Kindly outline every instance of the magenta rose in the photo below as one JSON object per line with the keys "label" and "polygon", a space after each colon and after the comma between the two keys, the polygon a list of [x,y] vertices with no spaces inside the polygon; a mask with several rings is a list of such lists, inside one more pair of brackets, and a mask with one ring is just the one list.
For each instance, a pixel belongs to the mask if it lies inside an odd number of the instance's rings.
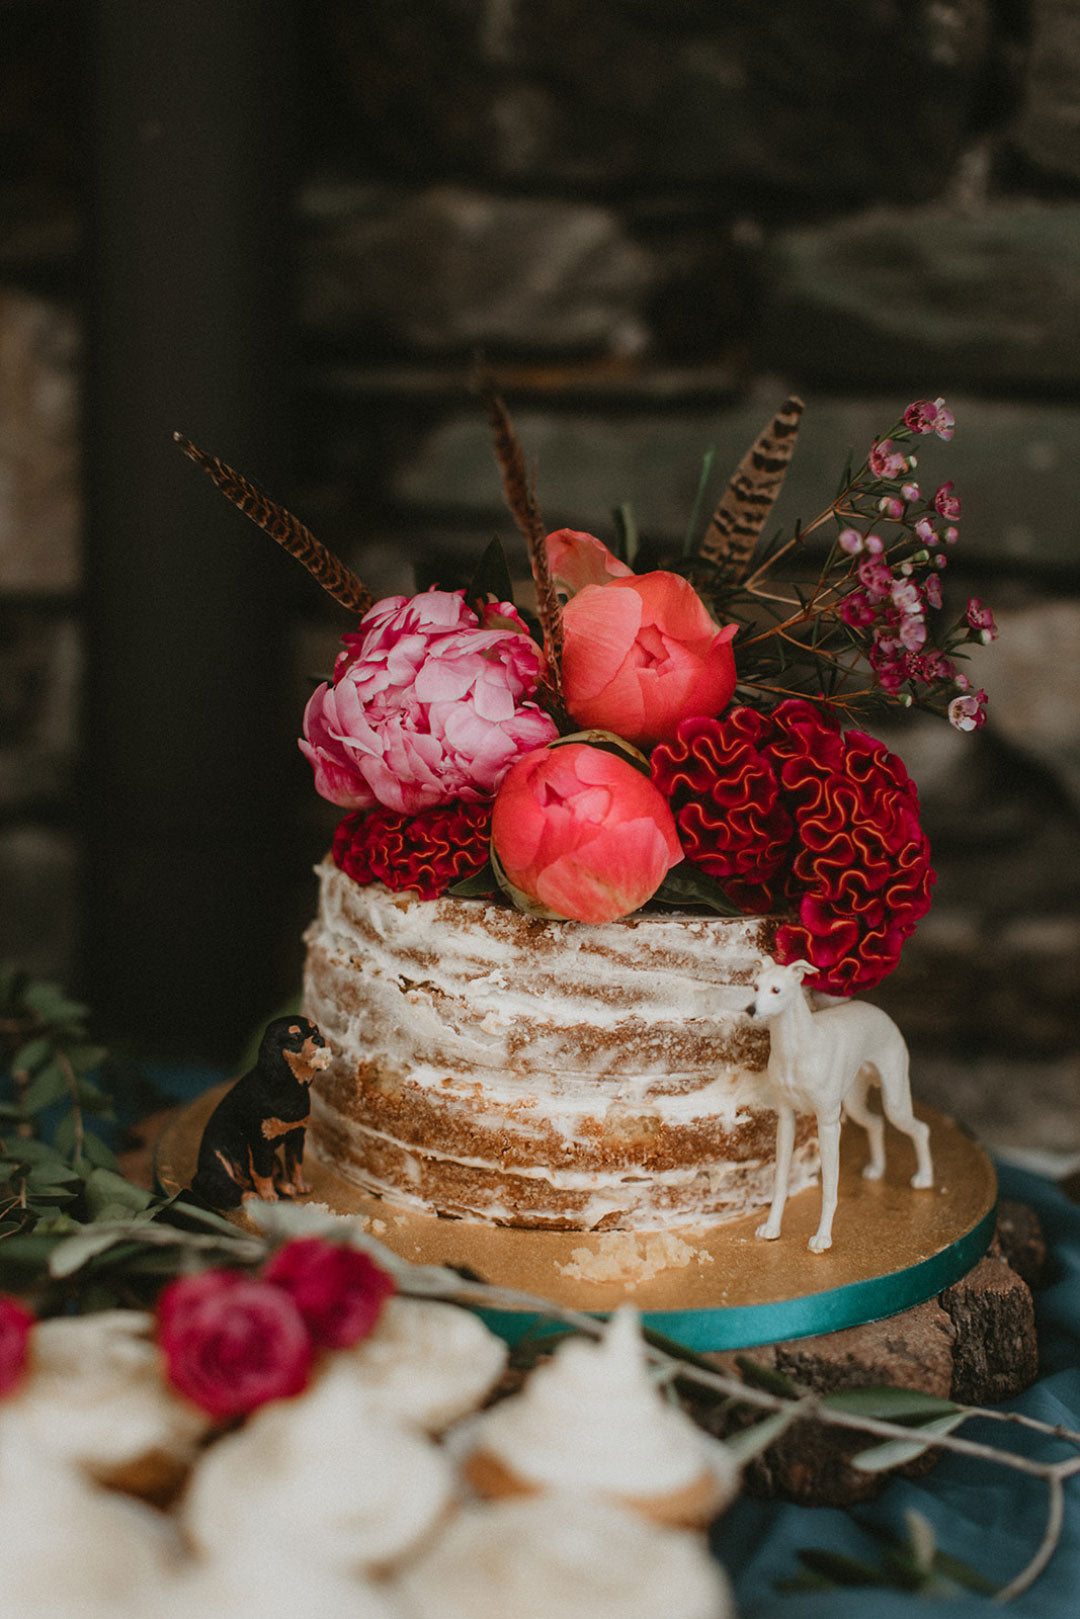
{"label": "magenta rose", "polygon": [[574,740],[528,754],[511,768],[494,803],[491,845],[518,906],[538,914],[593,923],[607,922],[633,912],[653,896],[669,869],[683,858],[672,811],[651,780],[624,757],[588,743]]}
{"label": "magenta rose", "polygon": [[347,1348],[369,1335],[375,1326],[387,1299],[397,1290],[393,1278],[364,1253],[343,1244],[312,1237],[292,1241],[278,1250],[263,1270],[263,1280],[283,1289],[296,1305],[316,1345],[329,1348]]}
{"label": "magenta rose", "polygon": [[678,575],[660,571],[638,576],[610,578],[606,584],[588,584],[569,600],[562,614],[564,646],[562,665],[563,692],[568,712],[580,726],[605,728],[643,748],[672,738],[682,719],[716,716],[732,698],[736,680],[732,647],[736,626],[718,627],[690,583]]}
{"label": "magenta rose", "polygon": [[314,768],[316,790],[330,801],[345,808],[369,808],[377,803],[404,815],[457,799],[475,803],[492,795],[515,758],[555,736],[555,723],[531,699],[544,671],[543,654],[510,604],[486,607],[482,623],[459,593],[431,591],[412,598],[392,597],[378,603],[365,615],[357,632],[344,637],[331,683],[319,686],[306,707],[300,748]]}
{"label": "magenta rose", "polygon": [[13,1390],[21,1379],[26,1367],[29,1353],[29,1339],[35,1318],[18,1300],[6,1295],[0,1295],[0,1398]]}
{"label": "magenta rose", "polygon": [[237,1271],[212,1270],[174,1281],[162,1293],[158,1307],[158,1341],[171,1385],[218,1421],[245,1414],[270,1401],[297,1394],[307,1387],[315,1348],[300,1310],[285,1290]]}

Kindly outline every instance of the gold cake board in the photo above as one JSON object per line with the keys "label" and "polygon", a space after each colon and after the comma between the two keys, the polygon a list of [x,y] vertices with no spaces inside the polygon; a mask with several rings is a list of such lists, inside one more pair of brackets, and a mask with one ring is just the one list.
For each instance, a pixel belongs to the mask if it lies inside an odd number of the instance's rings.
{"label": "gold cake board", "polygon": [[[763,1211],[729,1222],[657,1232],[540,1231],[493,1226],[417,1213],[361,1191],[307,1152],[303,1171],[313,1190],[306,1200],[364,1219],[366,1231],[409,1262],[467,1267],[490,1283],[539,1296],[578,1310],[604,1313],[629,1300],[640,1309],[649,1325],[698,1350],[735,1349],[859,1325],[913,1307],[955,1283],[980,1260],[994,1234],[997,1188],[995,1172],[986,1154],[954,1120],[926,1107],[915,1109],[930,1124],[936,1186],[928,1191],[910,1189],[916,1159],[909,1139],[887,1126],[885,1179],[875,1182],[862,1179],[867,1144],[862,1129],[849,1123],[841,1136],[840,1196],[830,1251],[813,1255],[806,1246],[820,1215],[820,1189],[815,1185],[788,1200],[781,1238],[769,1243],[754,1236]],[[185,1108],[161,1133],[155,1163],[158,1182],[169,1195],[189,1186],[206,1120],[228,1085],[217,1087]],[[480,1312],[511,1341],[539,1324],[530,1313]]]}

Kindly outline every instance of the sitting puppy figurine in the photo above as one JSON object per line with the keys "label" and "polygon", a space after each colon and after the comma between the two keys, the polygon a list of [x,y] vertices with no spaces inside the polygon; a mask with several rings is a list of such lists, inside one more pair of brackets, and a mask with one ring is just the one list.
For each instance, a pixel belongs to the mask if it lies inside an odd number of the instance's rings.
{"label": "sitting puppy figurine", "polygon": [[[306,1126],[310,1109],[310,1084],[314,1074],[328,1064],[331,1053],[319,1029],[304,1016],[281,1017],[268,1024],[261,1041],[256,1066],[238,1080],[216,1106],[204,1129],[191,1189],[215,1209],[233,1209],[252,1197],[271,1201],[308,1192],[300,1170]],[[279,1144],[283,1150],[283,1163],[276,1156]]]}

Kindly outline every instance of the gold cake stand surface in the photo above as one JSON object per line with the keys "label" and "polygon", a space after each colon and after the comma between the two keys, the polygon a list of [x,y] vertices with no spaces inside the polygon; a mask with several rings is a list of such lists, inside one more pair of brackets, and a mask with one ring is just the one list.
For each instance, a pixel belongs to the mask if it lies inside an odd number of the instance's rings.
{"label": "gold cake stand surface", "polygon": [[[769,1243],[755,1236],[763,1211],[728,1222],[656,1232],[539,1231],[493,1226],[415,1212],[359,1190],[308,1152],[303,1164],[312,1202],[361,1218],[364,1229],[409,1262],[467,1267],[490,1283],[529,1293],[581,1311],[604,1313],[629,1300],[641,1310],[648,1324],[697,1350],[734,1349],[858,1325],[910,1308],[958,1281],[983,1257],[995,1230],[996,1174],[986,1154],[955,1121],[929,1108],[915,1108],[930,1127],[936,1185],[918,1192],[908,1185],[916,1164],[910,1141],[888,1126],[886,1178],[875,1183],[862,1178],[867,1146],[862,1129],[849,1123],[842,1134],[840,1196],[830,1251],[813,1255],[806,1245],[819,1220],[820,1192],[815,1185],[788,1200],[781,1238]],[[187,1187],[193,1174],[203,1127],[227,1085],[217,1087],[185,1108],[161,1133],[154,1165],[159,1183],[170,1195]],[[538,1324],[529,1313],[480,1312],[511,1341]]]}

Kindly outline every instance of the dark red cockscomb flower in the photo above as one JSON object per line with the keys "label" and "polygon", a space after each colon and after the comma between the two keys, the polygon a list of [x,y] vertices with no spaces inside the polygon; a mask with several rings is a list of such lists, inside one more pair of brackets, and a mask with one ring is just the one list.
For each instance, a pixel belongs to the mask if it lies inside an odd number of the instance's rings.
{"label": "dark red cockscomb flower", "polygon": [[654,780],[670,798],[687,857],[723,884],[733,901],[749,911],[786,910],[792,915],[778,930],[775,953],[780,961],[807,959],[820,969],[814,988],[840,995],[871,987],[896,966],[902,944],[929,906],[933,877],[915,789],[901,761],[880,742],[859,731],[842,731],[809,702],[791,698],[767,715],[736,708],[721,720],[694,720],[681,727],[674,742],[653,752]]}
{"label": "dark red cockscomb flower", "polygon": [[458,801],[409,815],[382,808],[357,811],[342,819],[335,833],[332,849],[333,863],[360,884],[380,881],[393,890],[412,889],[424,900],[436,898],[453,884],[480,871],[488,857],[492,805],[488,802],[474,804]]}
{"label": "dark red cockscomb flower", "polygon": [[171,1385],[219,1421],[252,1412],[266,1402],[292,1396],[306,1388],[315,1354],[314,1344],[300,1310],[285,1291],[238,1271],[212,1270],[190,1277],[180,1277],[165,1289],[158,1304],[158,1342]]}

